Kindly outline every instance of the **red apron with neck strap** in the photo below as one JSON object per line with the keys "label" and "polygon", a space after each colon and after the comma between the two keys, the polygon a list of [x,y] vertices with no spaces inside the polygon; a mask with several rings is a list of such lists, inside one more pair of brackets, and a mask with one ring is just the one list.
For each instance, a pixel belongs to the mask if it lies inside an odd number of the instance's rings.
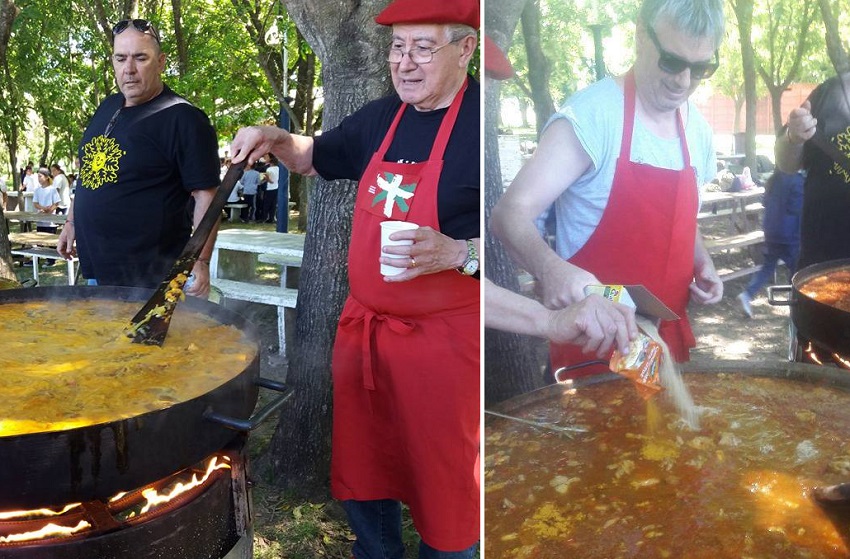
{"label": "red apron with neck strap", "polygon": [[331,486],[334,497],[344,500],[396,499],[408,504],[417,529],[428,545],[443,551],[459,551],[477,542],[479,531],[479,281],[452,270],[421,276],[406,282],[386,283],[380,274],[380,222],[387,220],[405,220],[438,230],[437,191],[444,155],[466,88],[465,83],[445,114],[428,160],[421,163],[396,163],[383,160],[406,110],[414,110],[403,104],[359,182],[349,255],[350,294],[340,318],[333,358],[334,417]]}
{"label": "red apron with neck strap", "polygon": [[[659,331],[677,361],[687,361],[689,349],[696,344],[687,316],[689,285],[693,279],[698,191],[695,173],[691,165],[681,114],[677,108],[676,119],[684,161],[683,170],[669,170],[631,161],[631,147],[635,116],[635,75],[631,71],[626,74],[624,90],[625,100],[623,136],[609,199],[600,222],[588,242],[568,261],[594,274],[604,284],[643,284],[681,318],[677,320],[661,322]],[[595,356],[584,354],[579,346],[551,344],[550,352],[553,370],[593,360]],[[573,377],[597,373],[608,368],[584,367],[573,372]]]}

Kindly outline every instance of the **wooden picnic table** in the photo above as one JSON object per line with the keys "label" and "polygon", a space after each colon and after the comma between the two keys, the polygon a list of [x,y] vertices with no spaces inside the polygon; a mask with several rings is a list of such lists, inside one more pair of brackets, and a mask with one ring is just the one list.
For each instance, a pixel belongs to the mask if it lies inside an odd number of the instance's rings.
{"label": "wooden picnic table", "polygon": [[761,186],[742,192],[707,192],[702,194],[700,211],[697,220],[702,221],[724,218],[727,222],[728,234],[732,235],[751,232],[758,229],[759,221],[763,208],[761,200],[765,190]]}
{"label": "wooden picnic table", "polygon": [[66,224],[67,216],[63,214],[49,214],[37,212],[21,211],[9,211],[4,212],[4,216],[7,221],[15,220],[23,223],[44,222],[49,222],[58,225]]}
{"label": "wooden picnic table", "polygon": [[[58,247],[59,235],[45,232],[22,232],[20,233],[9,233],[9,239],[11,244],[32,247],[32,246],[49,247],[54,248]],[[57,258],[60,258],[57,253]]]}

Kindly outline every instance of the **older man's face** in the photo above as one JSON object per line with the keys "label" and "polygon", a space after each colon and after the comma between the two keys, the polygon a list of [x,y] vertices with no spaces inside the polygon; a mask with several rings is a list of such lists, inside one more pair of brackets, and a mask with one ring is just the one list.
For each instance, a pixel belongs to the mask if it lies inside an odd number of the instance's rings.
{"label": "older man's face", "polygon": [[165,56],[161,51],[156,40],[152,35],[140,32],[131,26],[114,37],[114,44],[112,60],[116,81],[126,100],[126,106],[132,106],[144,103],[156,96],[164,88],[161,76],[165,63]]}
{"label": "older man's face", "polygon": [[[681,106],[695,90],[702,81],[693,77],[689,69],[673,74],[664,71],[659,66],[660,51],[652,42],[645,29],[641,29],[642,39],[638,52],[636,67],[640,68],[642,93],[641,100],[653,110],[661,112],[673,111]],[[705,62],[713,60],[716,46],[710,37],[691,37],[681,32],[665,18],[656,23],[654,29],[661,47],[669,53],[689,62]]]}
{"label": "older man's face", "polygon": [[[468,62],[476,40],[469,38],[450,44],[446,26],[431,24],[405,24],[393,26],[392,48],[399,49],[405,53],[401,61],[397,63],[389,63],[394,86],[402,101],[413,105],[417,110],[425,111],[448,107],[465,76]],[[409,50],[416,49],[439,49],[433,56],[431,62],[418,64],[410,58]]]}

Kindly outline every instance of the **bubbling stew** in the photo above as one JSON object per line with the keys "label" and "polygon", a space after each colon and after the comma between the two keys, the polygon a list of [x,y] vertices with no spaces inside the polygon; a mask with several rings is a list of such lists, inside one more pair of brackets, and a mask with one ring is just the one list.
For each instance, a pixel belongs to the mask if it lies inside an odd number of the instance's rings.
{"label": "bubbling stew", "polygon": [[630,383],[620,380],[582,387],[509,413],[525,419],[588,429],[571,437],[500,419],[488,420],[485,431],[485,556],[503,559],[615,558],[811,558],[850,557],[844,538],[850,520],[834,523],[809,495],[813,487],[850,481],[850,394],[839,389],[779,379],[732,374],[685,374],[686,382],[702,412],[700,430],[689,430],[670,403],[657,398],[645,402]]}
{"label": "bubbling stew", "polygon": [[162,347],[132,343],[122,332],[141,303],[104,300],[69,300],[0,304],[0,436],[18,435],[75,428],[119,420],[162,409],[207,393],[242,373],[255,357],[258,348],[240,330],[180,306],[173,317],[168,336]]}
{"label": "bubbling stew", "polygon": [[803,294],[821,303],[838,308],[845,311],[850,311],[850,269],[839,269],[813,278],[800,285],[799,291]]}

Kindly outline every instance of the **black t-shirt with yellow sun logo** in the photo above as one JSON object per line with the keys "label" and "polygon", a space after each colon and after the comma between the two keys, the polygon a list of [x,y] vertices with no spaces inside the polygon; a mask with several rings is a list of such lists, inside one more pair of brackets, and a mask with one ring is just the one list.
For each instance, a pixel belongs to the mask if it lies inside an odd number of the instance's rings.
{"label": "black t-shirt with yellow sun logo", "polygon": [[[798,269],[810,265],[831,260],[850,258],[850,177],[850,173],[811,142],[806,142],[804,150],[804,167],[808,172],[805,185],[801,229],[801,249]],[[813,115],[817,120],[817,132],[846,155],[850,156],[850,72],[827,80],[815,89],[809,98]]]}
{"label": "black t-shirt with yellow sun logo", "polygon": [[124,97],[120,94],[110,96],[101,104],[88,126],[78,151],[81,163],[80,183],[75,192],[74,213],[78,251],[84,278],[97,280],[99,284],[156,287],[169,270],[191,235],[191,214],[187,206],[193,190],[213,188],[219,184],[219,163],[216,133],[205,114],[167,88],[154,99],[139,106],[123,107]]}

